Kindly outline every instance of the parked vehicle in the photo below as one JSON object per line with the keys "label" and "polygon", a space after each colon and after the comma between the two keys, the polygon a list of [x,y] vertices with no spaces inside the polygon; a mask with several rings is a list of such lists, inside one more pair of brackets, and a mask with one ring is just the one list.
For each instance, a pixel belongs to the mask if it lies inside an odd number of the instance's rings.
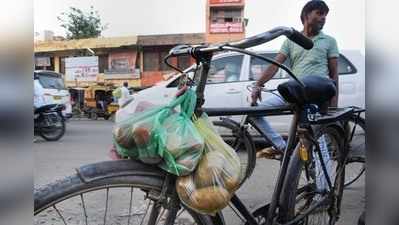
{"label": "parked vehicle", "polygon": [[[86,115],[90,118],[94,120],[98,120],[98,117],[102,117],[106,120],[108,120],[116,110],[114,111],[107,109],[112,102],[112,93],[113,87],[107,86],[97,85],[93,85],[85,89],[84,96],[84,106],[83,110]],[[109,109],[114,109],[114,106]]]}
{"label": "parked vehicle", "polygon": [[65,109],[65,106],[61,104],[48,104],[50,105],[45,105],[41,107],[34,110],[34,134],[40,136],[48,141],[56,141],[60,139],[64,135],[65,131],[65,122],[61,111]]}
{"label": "parked vehicle", "polygon": [[72,108],[69,90],[66,89],[64,82],[63,75],[59,73],[52,71],[39,70],[34,72],[34,79],[39,81],[40,85],[43,87],[45,100],[46,104],[62,104],[66,106],[62,113],[65,118],[69,118],[72,117]]}
{"label": "parked vehicle", "polygon": [[[244,107],[250,104],[250,93],[246,87],[252,84],[269,65],[268,63],[255,58],[251,56],[234,52],[226,52],[213,56],[204,95],[206,100],[204,107]],[[365,101],[365,81],[364,56],[358,51],[342,51],[338,60],[339,86],[339,98],[338,107],[356,106],[364,109]],[[161,105],[169,101],[175,96],[179,82],[180,73],[166,81],[161,82],[150,88],[141,91],[134,96],[136,100],[142,100]],[[289,119],[292,116],[274,116],[267,119],[278,132],[287,132]],[[265,87],[269,89],[276,89],[278,85],[287,81],[289,77],[285,71],[279,69],[274,78],[266,83]],[[257,52],[264,56],[274,58],[277,52]],[[185,71],[193,76],[193,67]],[[263,93],[261,97],[266,98],[269,93]],[[234,120],[240,121],[240,117],[233,117]],[[289,65],[288,60],[284,64]]]}

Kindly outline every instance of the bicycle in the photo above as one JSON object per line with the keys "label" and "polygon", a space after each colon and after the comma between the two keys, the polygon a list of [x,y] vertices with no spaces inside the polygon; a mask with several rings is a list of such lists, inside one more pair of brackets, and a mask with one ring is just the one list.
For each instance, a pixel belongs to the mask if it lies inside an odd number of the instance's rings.
{"label": "bicycle", "polygon": [[[344,149],[334,157],[339,157],[336,175],[333,182],[328,175],[324,161],[320,160],[328,185],[328,189],[321,192],[310,182],[298,189],[298,181],[304,164],[306,169],[314,161],[309,159],[314,156],[310,152],[314,152],[322,159],[323,155],[315,140],[312,138],[323,125],[335,121],[344,121],[352,116],[352,109],[343,109],[327,115],[319,115],[317,104],[328,101],[334,94],[335,89],[328,80],[315,77],[317,86],[312,81],[298,80],[288,68],[270,59],[243,49],[265,43],[283,35],[300,45],[308,49],[312,48],[312,42],[294,29],[285,27],[278,27],[269,31],[237,42],[212,45],[204,45],[192,46],[183,45],[173,48],[165,59],[165,63],[179,72],[183,72],[169,63],[168,59],[182,55],[190,55],[196,59],[201,76],[196,89],[197,99],[195,114],[200,117],[202,111],[201,107],[204,102],[203,94],[211,58],[214,52],[225,50],[242,52],[275,64],[287,71],[294,80],[283,85],[280,92],[284,92],[283,96],[293,105],[294,118],[289,135],[287,148],[284,155],[272,200],[266,211],[262,208],[251,214],[236,194],[232,196],[231,203],[241,214],[246,220],[248,224],[260,224],[259,217],[266,219],[266,224],[301,224],[308,221],[315,209],[328,212],[332,225],[338,219],[340,202],[342,196],[344,171],[346,154]],[[134,222],[156,224],[162,221],[167,225],[176,223],[189,224],[224,224],[223,215],[219,212],[213,216],[198,214],[181,204],[176,192],[175,185],[176,177],[161,170],[157,167],[144,164],[134,160],[120,160],[96,163],[80,167],[75,174],[64,179],[34,190],[34,213],[37,224],[45,223],[49,214],[54,214],[57,218],[51,221],[65,224],[69,223],[73,224],[95,222],[105,222],[112,220],[113,224],[124,222]],[[110,206],[110,200],[117,200],[120,207],[124,199],[126,208],[119,211],[122,215],[110,218],[109,214]],[[307,200],[304,209],[300,215],[296,213],[296,198],[305,195]],[[99,195],[104,197],[105,207],[99,207]],[[294,146],[297,131],[301,145]],[[124,195],[116,196],[123,189],[128,191]],[[132,207],[133,201],[139,203],[137,208]],[[93,205],[89,205],[87,200],[94,200]],[[98,217],[93,219],[89,218],[89,214]],[[114,191],[110,190],[115,188],[121,188]],[[139,197],[133,196],[138,192]],[[140,200],[144,195],[144,200]]]}

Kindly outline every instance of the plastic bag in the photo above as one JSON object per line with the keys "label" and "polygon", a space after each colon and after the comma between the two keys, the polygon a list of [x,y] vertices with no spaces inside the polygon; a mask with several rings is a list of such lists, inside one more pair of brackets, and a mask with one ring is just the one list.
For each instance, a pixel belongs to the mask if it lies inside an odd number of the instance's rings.
{"label": "plastic bag", "polygon": [[202,137],[198,132],[191,120],[186,115],[176,114],[171,115],[164,121],[163,126],[166,132],[166,144],[165,142],[166,151],[172,155],[175,160],[176,164],[174,165],[167,163],[160,166],[167,171],[177,175],[186,175],[192,172],[196,167],[201,157],[203,151],[204,145],[204,141]]}
{"label": "plastic bag", "polygon": [[[149,164],[158,164],[163,169],[178,176],[186,175],[192,172],[197,165],[202,153],[204,145],[204,141],[202,137],[196,129],[190,119],[193,114],[196,98],[195,92],[189,89],[185,94],[172,101],[169,105],[160,107],[152,107],[148,110],[132,114],[126,119],[118,123],[115,127],[113,131],[114,142],[118,153],[122,156],[137,159]],[[180,106],[180,111],[175,110]]]}
{"label": "plastic bag", "polygon": [[241,168],[239,158],[233,149],[227,144],[223,140],[219,135],[206,115],[205,113],[199,119],[194,122],[197,129],[205,141],[205,146],[203,155],[194,173],[188,176],[178,178],[176,182],[176,187],[179,197],[183,203],[195,211],[206,214],[214,214],[227,206],[234,193],[240,186]]}
{"label": "plastic bag", "polygon": [[140,97],[136,97],[135,99],[124,107],[117,110],[115,116],[115,123],[119,123],[130,118],[135,114],[140,113],[138,112],[148,111],[152,109],[163,107],[160,105],[156,105],[148,101],[144,100],[143,101]]}

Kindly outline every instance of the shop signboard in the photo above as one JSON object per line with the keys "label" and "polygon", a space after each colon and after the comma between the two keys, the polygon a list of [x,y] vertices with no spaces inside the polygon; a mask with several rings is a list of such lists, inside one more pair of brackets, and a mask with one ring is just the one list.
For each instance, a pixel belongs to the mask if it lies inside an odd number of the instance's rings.
{"label": "shop signboard", "polygon": [[66,81],[96,81],[98,73],[99,73],[99,63],[98,56],[90,56],[88,57],[74,57],[66,58],[65,61],[65,77]]}
{"label": "shop signboard", "polygon": [[240,22],[236,23],[211,23],[210,26],[210,33],[239,33],[243,32],[243,24]]}

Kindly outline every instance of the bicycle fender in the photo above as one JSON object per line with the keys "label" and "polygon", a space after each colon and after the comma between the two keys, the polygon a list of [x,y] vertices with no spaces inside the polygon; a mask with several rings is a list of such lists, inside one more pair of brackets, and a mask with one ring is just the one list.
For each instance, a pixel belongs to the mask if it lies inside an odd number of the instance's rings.
{"label": "bicycle fender", "polygon": [[166,176],[166,172],[155,166],[149,165],[135,160],[127,159],[122,160],[106,161],[85,165],[75,170],[76,171],[81,180],[86,183],[102,179],[119,176],[131,176],[133,175],[158,177],[162,179]]}

